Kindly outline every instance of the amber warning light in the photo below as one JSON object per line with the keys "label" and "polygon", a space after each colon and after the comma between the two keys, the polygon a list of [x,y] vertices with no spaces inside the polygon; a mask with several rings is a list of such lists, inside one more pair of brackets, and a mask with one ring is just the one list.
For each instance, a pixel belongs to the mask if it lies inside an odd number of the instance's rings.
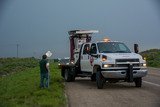
{"label": "amber warning light", "polygon": [[110,42],[110,39],[108,38],[104,38],[103,41],[106,42]]}

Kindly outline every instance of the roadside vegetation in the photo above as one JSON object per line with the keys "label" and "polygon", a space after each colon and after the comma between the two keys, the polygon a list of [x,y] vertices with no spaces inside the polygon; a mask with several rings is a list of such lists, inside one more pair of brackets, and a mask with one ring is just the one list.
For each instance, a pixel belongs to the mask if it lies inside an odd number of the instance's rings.
{"label": "roadside vegetation", "polygon": [[38,60],[34,58],[0,58],[0,76],[4,76],[12,73],[23,71],[29,68],[33,68],[37,66],[38,66]]}
{"label": "roadside vegetation", "polygon": [[159,67],[160,69],[160,49],[149,49],[151,50],[147,50],[139,53],[143,56],[143,59],[145,56],[147,63],[147,65],[150,67]]}
{"label": "roadside vegetation", "polygon": [[[40,79],[39,72],[38,60],[33,58],[5,58],[7,59],[1,58],[0,61],[0,71],[2,75],[0,77],[0,107],[64,107],[66,104],[66,99],[64,93],[64,87],[63,80],[61,77],[60,72],[57,66],[57,63],[52,63],[52,61],[51,60],[50,69],[50,85],[48,89],[40,89],[39,87],[39,83]],[[6,74],[8,75],[3,75]]]}
{"label": "roadside vegetation", "polygon": [[[40,79],[39,70],[39,65],[38,62],[40,61],[34,58],[0,58],[0,107],[64,107],[66,104],[66,99],[64,93],[64,88],[65,88],[63,80],[60,74],[60,69],[58,69],[57,64],[51,60],[50,61],[50,87],[47,89],[40,89],[39,86]],[[160,49],[151,49],[139,53],[146,58],[147,64],[148,66],[153,67],[160,67]]]}

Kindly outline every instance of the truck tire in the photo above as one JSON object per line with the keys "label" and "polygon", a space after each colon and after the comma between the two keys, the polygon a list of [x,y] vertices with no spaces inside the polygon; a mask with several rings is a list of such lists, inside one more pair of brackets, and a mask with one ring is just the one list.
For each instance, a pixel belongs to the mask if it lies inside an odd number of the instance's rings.
{"label": "truck tire", "polygon": [[61,75],[64,79],[65,77],[65,73],[64,69],[61,69]]}
{"label": "truck tire", "polygon": [[140,77],[141,78],[136,78],[134,82],[135,82],[135,86],[137,87],[141,87],[142,85],[142,78]]}
{"label": "truck tire", "polygon": [[[75,74],[72,73],[71,76],[71,81],[75,81]],[[73,72],[73,71],[72,70],[72,72]]]}
{"label": "truck tire", "polygon": [[97,71],[96,76],[96,81],[98,90],[99,89],[103,89],[104,82],[105,80],[102,74],[101,75],[101,71]]}
{"label": "truck tire", "polygon": [[73,67],[71,68],[70,69],[71,81],[75,81],[76,73],[76,71],[74,67]]}
{"label": "truck tire", "polygon": [[94,73],[93,75],[92,73],[91,80],[92,81],[96,81],[96,73]]}
{"label": "truck tire", "polygon": [[65,73],[64,77],[66,82],[68,82],[72,81],[72,76],[70,74],[69,69],[65,69]]}
{"label": "truck tire", "polygon": [[72,76],[72,77],[71,81],[75,81],[75,76]]}

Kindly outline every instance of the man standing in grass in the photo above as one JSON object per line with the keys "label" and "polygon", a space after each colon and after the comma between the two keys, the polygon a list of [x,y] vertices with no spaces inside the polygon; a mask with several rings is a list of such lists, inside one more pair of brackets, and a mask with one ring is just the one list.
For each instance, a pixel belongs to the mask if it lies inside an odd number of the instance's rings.
{"label": "man standing in grass", "polygon": [[44,88],[44,87],[48,88],[49,86],[49,64],[47,59],[47,55],[43,55],[42,58],[43,59],[39,62],[40,66],[40,88]]}

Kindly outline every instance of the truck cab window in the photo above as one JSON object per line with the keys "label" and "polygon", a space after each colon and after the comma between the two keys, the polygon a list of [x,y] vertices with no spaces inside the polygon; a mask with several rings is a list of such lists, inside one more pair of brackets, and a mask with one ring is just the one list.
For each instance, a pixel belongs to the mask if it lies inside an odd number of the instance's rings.
{"label": "truck cab window", "polygon": [[83,49],[83,54],[89,54],[89,50],[90,48],[89,44],[86,44]]}
{"label": "truck cab window", "polygon": [[96,44],[92,44],[91,47],[90,53],[92,54],[96,54],[97,52]]}

